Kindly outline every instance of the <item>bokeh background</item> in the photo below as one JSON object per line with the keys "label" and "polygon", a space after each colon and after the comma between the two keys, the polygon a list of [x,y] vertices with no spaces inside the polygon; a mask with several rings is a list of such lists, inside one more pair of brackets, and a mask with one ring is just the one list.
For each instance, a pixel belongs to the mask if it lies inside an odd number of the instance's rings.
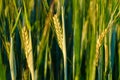
{"label": "bokeh background", "polygon": [[[0,80],[120,80],[120,0],[0,0]],[[30,57],[32,58],[30,62],[26,56],[26,52],[29,48],[31,51],[27,53],[33,54]],[[28,34],[30,38],[22,37],[24,33],[26,35]],[[22,33],[22,29],[26,27],[26,32]],[[31,66],[33,67],[33,71],[30,71]],[[27,41],[31,41],[26,46]],[[27,65],[32,64],[30,67]],[[34,74],[32,77],[32,72]]]}

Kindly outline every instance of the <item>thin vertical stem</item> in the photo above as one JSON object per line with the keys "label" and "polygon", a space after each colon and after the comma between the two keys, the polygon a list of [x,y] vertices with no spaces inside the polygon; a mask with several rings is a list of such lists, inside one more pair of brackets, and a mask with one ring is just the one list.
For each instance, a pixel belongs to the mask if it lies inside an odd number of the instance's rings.
{"label": "thin vertical stem", "polygon": [[71,1],[73,2],[73,25],[74,31],[73,44],[73,80],[79,80],[80,78],[80,61],[81,63],[80,58],[80,42],[81,34],[80,36],[81,30],[80,22],[81,24],[80,20],[80,16],[79,12],[80,14],[79,9],[79,0],[75,0]]}
{"label": "thin vertical stem", "polygon": [[16,66],[15,55],[13,49],[14,48],[13,45],[13,37],[11,37],[10,40],[10,59],[9,57],[10,61],[9,59],[10,63],[10,67],[11,75],[12,80],[16,80],[16,73],[17,75],[16,70]]}
{"label": "thin vertical stem", "polygon": [[[32,40],[31,35],[31,31],[29,29],[29,37],[31,48],[31,54],[30,52],[31,56],[30,55],[31,59],[31,64],[33,64],[29,67],[32,69],[30,69],[32,77],[32,80],[35,80],[35,77],[34,66],[33,54],[32,49],[32,42],[31,38]],[[28,62],[28,64],[29,64],[29,63]]]}
{"label": "thin vertical stem", "polygon": [[63,34],[63,52],[64,64],[64,77],[65,75],[64,80],[67,80],[67,60],[66,47],[66,41],[65,32],[65,28],[64,23],[65,25],[64,20],[64,9],[62,5],[62,22]]}

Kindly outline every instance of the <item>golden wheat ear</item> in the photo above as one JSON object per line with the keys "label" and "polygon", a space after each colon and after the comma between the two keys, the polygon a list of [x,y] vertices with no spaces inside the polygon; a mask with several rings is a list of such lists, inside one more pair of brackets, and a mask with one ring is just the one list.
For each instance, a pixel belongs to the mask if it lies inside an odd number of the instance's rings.
{"label": "golden wheat ear", "polygon": [[67,62],[66,58],[67,60],[66,49],[66,41],[65,32],[64,19],[64,9],[62,6],[62,26],[61,28],[60,22],[58,16],[60,14],[55,14],[53,17],[54,27],[57,39],[58,43],[59,46],[63,53],[64,65],[64,77],[65,75],[64,79],[67,80]]}
{"label": "golden wheat ear", "polygon": [[54,27],[57,39],[60,49],[63,51],[63,32],[57,15],[56,13],[53,17]]}
{"label": "golden wheat ear", "polygon": [[25,25],[22,29],[22,35],[23,43],[25,54],[25,55],[28,65],[30,72],[31,72],[32,80],[34,80],[34,69],[33,58],[32,47],[31,36],[30,31],[29,33],[27,29]]}
{"label": "golden wheat ear", "polygon": [[100,55],[99,50],[102,44],[104,38],[110,30],[111,27],[107,27],[99,36],[97,40],[96,48],[96,52],[95,61],[96,67],[98,64],[99,57]]}
{"label": "golden wheat ear", "polygon": [[111,29],[117,18],[120,14],[120,10],[114,18],[114,16],[116,11],[118,7],[118,4],[115,9],[111,15],[110,21],[109,22],[107,26],[107,28],[105,28],[105,29],[99,36],[97,40],[96,47],[95,61],[95,65],[97,66],[98,65],[99,55],[100,57],[99,50],[99,49],[101,46],[104,38]]}

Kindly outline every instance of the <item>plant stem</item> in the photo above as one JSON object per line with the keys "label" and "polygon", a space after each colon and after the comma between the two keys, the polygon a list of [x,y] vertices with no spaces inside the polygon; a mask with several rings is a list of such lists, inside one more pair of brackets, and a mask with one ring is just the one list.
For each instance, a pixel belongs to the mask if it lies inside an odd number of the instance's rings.
{"label": "plant stem", "polygon": [[62,22],[63,34],[63,53],[64,65],[64,80],[67,80],[67,60],[66,47],[66,41],[65,32],[64,19],[64,10],[63,5],[61,9],[62,9]]}

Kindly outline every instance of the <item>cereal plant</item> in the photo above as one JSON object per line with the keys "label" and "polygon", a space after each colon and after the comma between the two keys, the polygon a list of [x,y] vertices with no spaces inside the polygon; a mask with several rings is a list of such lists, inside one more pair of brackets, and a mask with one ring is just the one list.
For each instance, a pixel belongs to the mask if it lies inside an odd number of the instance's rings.
{"label": "cereal plant", "polygon": [[0,80],[120,80],[120,0],[0,0]]}

